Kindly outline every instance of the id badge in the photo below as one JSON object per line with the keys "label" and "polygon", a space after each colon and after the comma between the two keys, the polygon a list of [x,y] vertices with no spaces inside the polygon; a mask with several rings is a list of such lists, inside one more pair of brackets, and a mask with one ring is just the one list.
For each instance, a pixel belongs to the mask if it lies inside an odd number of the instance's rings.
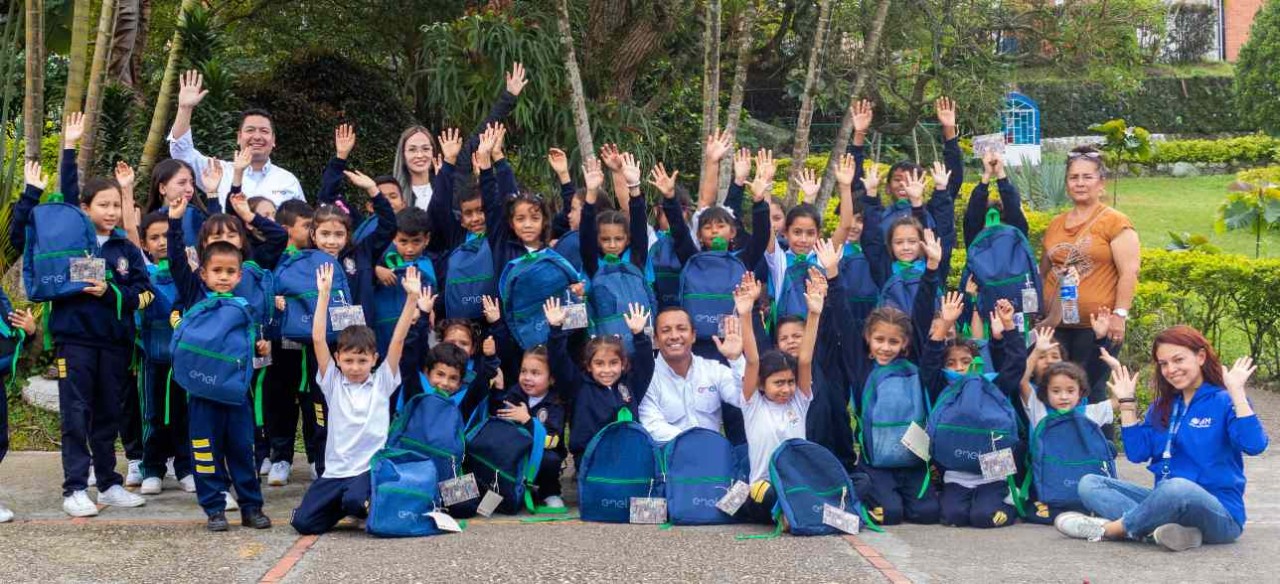
{"label": "id badge", "polygon": [[504,498],[495,491],[491,490],[486,493],[482,499],[477,509],[477,513],[484,517],[491,517]]}
{"label": "id badge", "polygon": [[450,532],[461,532],[463,527],[453,518],[444,512],[438,511],[434,511],[427,514],[435,523],[437,528],[443,531]]}
{"label": "id badge", "polygon": [[716,504],[717,508],[728,515],[733,516],[741,509],[749,495],[749,486],[745,483],[741,481],[736,481],[728,491]]}
{"label": "id badge", "polygon": [[261,356],[255,356],[253,360],[253,370],[262,369],[269,366],[273,363],[272,356],[269,352],[267,355]]}
{"label": "id badge", "polygon": [[301,350],[304,346],[300,343],[289,339],[281,339],[281,348],[285,350]]}
{"label": "id badge", "polygon": [[630,502],[630,524],[664,524],[667,519],[667,499],[659,497],[631,497]]}
{"label": "id badge", "polygon": [[70,277],[72,282],[104,282],[106,279],[106,267],[104,259],[95,257],[79,257],[70,259]]}
{"label": "id badge", "polygon": [[566,317],[562,328],[565,330],[575,330],[588,328],[588,317],[585,303],[574,303],[565,306]]}
{"label": "id badge", "polygon": [[1002,479],[1017,472],[1016,465],[1011,448],[1004,448],[993,452],[979,454],[979,461],[981,468],[983,478],[988,480],[997,479]]}
{"label": "id badge", "polygon": [[860,530],[860,517],[857,515],[828,504],[823,504],[823,523],[842,532],[852,535],[858,534]]}
{"label": "id badge", "polygon": [[449,506],[479,498],[479,492],[474,474],[469,473],[455,478],[442,481],[438,484],[442,499],[445,506]]}
{"label": "id badge", "polygon": [[365,320],[363,311],[361,306],[357,305],[343,305],[329,308],[329,314],[332,327],[335,332],[340,331],[352,326],[361,326],[365,325]]}
{"label": "id badge", "polygon": [[901,439],[901,443],[918,457],[927,462],[930,458],[930,439],[926,432],[917,423],[913,421]]}

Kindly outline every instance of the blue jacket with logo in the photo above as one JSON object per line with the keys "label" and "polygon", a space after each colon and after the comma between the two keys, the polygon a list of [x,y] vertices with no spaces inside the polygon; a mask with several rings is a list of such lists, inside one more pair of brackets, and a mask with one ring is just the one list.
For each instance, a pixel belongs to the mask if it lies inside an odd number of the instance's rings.
{"label": "blue jacket with logo", "polygon": [[1218,499],[1243,528],[1246,519],[1243,496],[1246,483],[1242,454],[1259,455],[1266,449],[1269,440],[1257,416],[1237,417],[1229,394],[1224,388],[1205,382],[1196,392],[1190,404],[1184,404],[1179,395],[1167,423],[1158,420],[1153,408],[1149,408],[1143,423],[1122,428],[1126,457],[1133,463],[1147,462],[1157,485],[1164,479],[1163,453],[1169,436],[1169,427],[1180,418],[1181,422],[1173,440],[1167,476],[1187,479],[1196,483]]}

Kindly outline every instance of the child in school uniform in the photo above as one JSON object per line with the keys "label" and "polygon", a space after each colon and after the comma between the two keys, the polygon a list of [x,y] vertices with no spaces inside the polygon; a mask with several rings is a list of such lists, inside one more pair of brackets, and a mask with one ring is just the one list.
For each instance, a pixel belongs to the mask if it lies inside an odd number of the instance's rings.
{"label": "child in school uniform", "polygon": [[519,379],[515,387],[498,391],[499,401],[495,414],[500,418],[523,425],[531,429],[532,420],[536,418],[544,427],[546,435],[542,460],[535,478],[533,498],[548,509],[563,509],[565,504],[561,496],[560,474],[566,451],[563,438],[567,414],[565,402],[553,387],[554,380],[551,375],[548,351],[543,345],[526,351],[521,366]]}
{"label": "child in school uniform", "polygon": [[[0,289],[0,387],[7,388],[11,373],[16,370],[16,362],[26,343],[33,343],[37,330],[37,319],[29,309],[15,311],[7,295]],[[9,448],[7,399],[0,401],[0,463],[4,458]],[[0,501],[0,524],[13,521],[14,513]]]}
{"label": "child in school uniform", "polygon": [[385,443],[390,423],[389,401],[400,380],[400,352],[417,309],[417,300],[422,291],[421,281],[416,268],[408,268],[402,283],[406,299],[382,365],[374,369],[379,357],[372,328],[365,326],[350,326],[340,332],[333,355],[329,350],[327,338],[328,302],[333,280],[332,266],[323,265],[317,274],[318,301],[313,323],[313,341],[318,369],[316,381],[328,404],[329,439],[325,446],[325,473],[309,487],[290,522],[297,532],[305,535],[326,533],[345,516],[366,517],[370,488],[369,467],[373,456]]}

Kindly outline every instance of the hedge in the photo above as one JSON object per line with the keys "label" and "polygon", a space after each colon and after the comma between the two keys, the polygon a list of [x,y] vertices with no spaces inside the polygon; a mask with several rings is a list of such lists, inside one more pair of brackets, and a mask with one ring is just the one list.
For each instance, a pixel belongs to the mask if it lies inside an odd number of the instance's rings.
{"label": "hedge", "polygon": [[1175,140],[1156,142],[1149,164],[1185,162],[1193,163],[1230,164],[1241,166],[1262,165],[1280,162],[1280,140],[1263,134],[1220,139],[1207,139]]}
{"label": "hedge", "polygon": [[1147,79],[1131,94],[1119,94],[1101,84],[1069,80],[1036,81],[1019,83],[1018,90],[1034,99],[1041,108],[1043,137],[1057,137],[1090,135],[1089,126],[1109,119],[1122,118],[1131,125],[1143,126],[1153,133],[1209,134],[1251,131],[1255,129],[1239,115],[1235,103],[1234,77],[1226,76],[1207,77],[1153,77]]}

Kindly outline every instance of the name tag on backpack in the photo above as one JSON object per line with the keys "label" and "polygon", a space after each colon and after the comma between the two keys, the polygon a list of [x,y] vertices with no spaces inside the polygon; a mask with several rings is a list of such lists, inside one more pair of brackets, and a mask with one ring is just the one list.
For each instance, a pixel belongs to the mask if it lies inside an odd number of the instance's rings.
{"label": "name tag on backpack", "polygon": [[860,518],[859,516],[829,504],[823,504],[823,524],[848,534],[855,535],[859,533],[860,529]]}
{"label": "name tag on backpack", "polygon": [[304,345],[298,342],[287,339],[281,339],[281,348],[285,350],[301,350]]}
{"label": "name tag on backpack", "polygon": [[1015,460],[1011,448],[1004,448],[993,452],[979,454],[979,461],[983,477],[988,480],[997,479],[1002,479],[1017,472]]}
{"label": "name tag on backpack", "polygon": [[486,492],[477,509],[477,513],[484,517],[491,517],[494,512],[503,500],[503,497],[493,490]]}
{"label": "name tag on backpack", "polygon": [[585,329],[589,322],[585,303],[575,303],[564,306],[566,317],[562,328],[565,330],[572,330]]}
{"label": "name tag on backpack", "polygon": [[253,370],[262,369],[271,365],[273,361],[270,352],[266,355],[260,356],[255,356],[253,359]]}
{"label": "name tag on backpack", "polygon": [[334,331],[340,331],[351,326],[364,326],[366,322],[361,305],[346,305],[344,306],[331,307],[329,311],[330,319]]}
{"label": "name tag on backpack", "polygon": [[667,522],[667,499],[658,497],[631,497],[630,502],[630,524],[662,524]]}
{"label": "name tag on backpack", "polygon": [[744,504],[749,494],[749,486],[745,483],[741,481],[735,481],[733,485],[723,497],[716,503],[716,507],[723,512],[731,516],[735,515]]}
{"label": "name tag on backpack", "polygon": [[104,282],[106,279],[106,269],[105,260],[101,258],[91,257],[83,257],[70,259],[70,277],[72,282]]}
{"label": "name tag on backpack", "polygon": [[930,438],[923,428],[916,423],[912,422],[903,436],[900,441],[907,449],[923,460],[928,461],[930,450]]}
{"label": "name tag on backpack", "polygon": [[438,511],[434,511],[427,514],[435,523],[437,528],[442,531],[451,532],[462,532],[462,527],[455,519],[443,512]]}
{"label": "name tag on backpack", "polygon": [[470,473],[438,483],[440,493],[445,506],[449,506],[479,498],[479,491],[474,474]]}

